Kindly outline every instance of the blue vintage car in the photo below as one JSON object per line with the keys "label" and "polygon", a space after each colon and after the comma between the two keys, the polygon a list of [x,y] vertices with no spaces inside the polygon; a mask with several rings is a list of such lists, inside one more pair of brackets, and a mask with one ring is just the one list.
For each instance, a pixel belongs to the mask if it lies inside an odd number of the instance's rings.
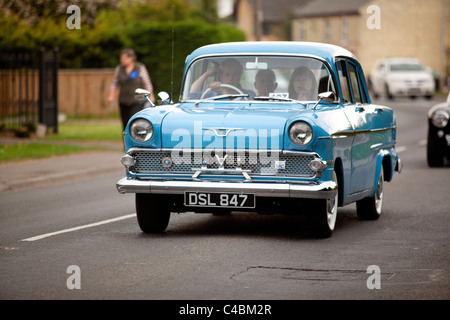
{"label": "blue vintage car", "polygon": [[[215,214],[227,214],[233,211],[243,212],[305,214],[313,237],[330,237],[335,227],[338,207],[356,202],[359,219],[376,219],[381,215],[383,198],[383,182],[392,180],[394,172],[401,169],[400,160],[395,150],[396,138],[396,121],[394,111],[387,107],[372,104],[367,89],[363,70],[353,54],[343,48],[329,44],[298,42],[243,42],[217,44],[201,47],[190,54],[186,61],[179,104],[172,104],[164,92],[165,105],[144,109],[131,118],[124,132],[126,153],[122,159],[127,175],[116,184],[119,193],[135,193],[137,217],[140,228],[145,232],[162,232],[167,228],[171,212],[207,212]],[[149,92],[136,89],[137,99],[148,98]]]}

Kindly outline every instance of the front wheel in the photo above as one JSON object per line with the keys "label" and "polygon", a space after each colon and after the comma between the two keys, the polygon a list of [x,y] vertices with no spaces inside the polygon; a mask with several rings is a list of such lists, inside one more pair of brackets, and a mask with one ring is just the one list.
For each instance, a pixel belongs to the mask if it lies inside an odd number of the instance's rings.
{"label": "front wheel", "polygon": [[427,162],[430,168],[431,167],[442,167],[444,164],[444,158],[445,156],[441,149],[434,140],[430,138],[430,135],[428,135],[427,142]]}
{"label": "front wheel", "polygon": [[356,205],[358,218],[361,220],[375,220],[379,218],[381,214],[383,201],[383,181],[384,183],[383,166],[381,169],[380,176],[378,180],[377,189],[374,196],[372,197],[365,198],[361,200],[357,201]]}
{"label": "front wheel", "polygon": [[[317,238],[329,238],[332,234],[335,228],[337,216],[338,200],[339,189],[334,198],[323,200],[316,200],[313,207],[311,212],[309,212],[308,216],[308,220],[311,234]],[[333,172],[333,181],[338,183],[337,176],[335,172]]]}
{"label": "front wheel", "polygon": [[148,194],[141,194],[137,193],[135,198],[136,204],[136,208],[137,218],[139,226],[144,233],[160,233],[164,232],[168,225],[170,217],[170,211],[164,205],[161,201],[158,202],[154,195]]}

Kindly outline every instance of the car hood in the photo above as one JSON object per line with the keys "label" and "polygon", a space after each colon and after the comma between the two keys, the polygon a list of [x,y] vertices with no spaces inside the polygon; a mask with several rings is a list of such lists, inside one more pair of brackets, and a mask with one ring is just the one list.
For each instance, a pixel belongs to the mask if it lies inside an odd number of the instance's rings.
{"label": "car hood", "polygon": [[268,104],[249,104],[223,103],[217,104],[203,103],[198,106],[190,103],[184,103],[167,114],[164,118],[161,125],[161,138],[162,148],[189,149],[207,149],[211,148],[218,149],[264,149],[279,150],[283,148],[283,141],[287,123],[290,118],[305,112],[305,108],[300,105],[276,106]]}

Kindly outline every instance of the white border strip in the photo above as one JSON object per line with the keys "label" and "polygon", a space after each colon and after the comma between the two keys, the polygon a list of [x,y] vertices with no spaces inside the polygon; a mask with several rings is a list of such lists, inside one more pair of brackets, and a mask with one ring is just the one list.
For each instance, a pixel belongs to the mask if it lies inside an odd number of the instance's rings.
{"label": "white border strip", "polygon": [[136,213],[134,213],[114,218],[105,220],[89,224],[57,231],[40,235],[20,240],[21,241],[26,241],[30,242],[43,239],[49,237],[60,234],[65,233],[71,232],[79,230],[93,227],[101,225],[118,221],[134,217],[136,216]]}

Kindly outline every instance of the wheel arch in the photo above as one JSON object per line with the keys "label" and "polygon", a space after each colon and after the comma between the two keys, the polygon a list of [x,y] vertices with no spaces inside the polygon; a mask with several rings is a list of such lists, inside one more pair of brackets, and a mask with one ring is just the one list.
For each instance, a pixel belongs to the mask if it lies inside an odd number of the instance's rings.
{"label": "wheel arch", "polygon": [[336,173],[337,178],[338,182],[338,191],[339,189],[338,196],[338,206],[342,206],[343,205],[344,193],[344,181],[343,166],[342,159],[339,157],[335,159],[334,166],[334,170]]}
{"label": "wheel arch", "polygon": [[382,160],[382,165],[384,177],[384,181],[388,181],[387,182],[391,181],[393,174],[393,172],[392,159],[390,155],[385,155]]}

